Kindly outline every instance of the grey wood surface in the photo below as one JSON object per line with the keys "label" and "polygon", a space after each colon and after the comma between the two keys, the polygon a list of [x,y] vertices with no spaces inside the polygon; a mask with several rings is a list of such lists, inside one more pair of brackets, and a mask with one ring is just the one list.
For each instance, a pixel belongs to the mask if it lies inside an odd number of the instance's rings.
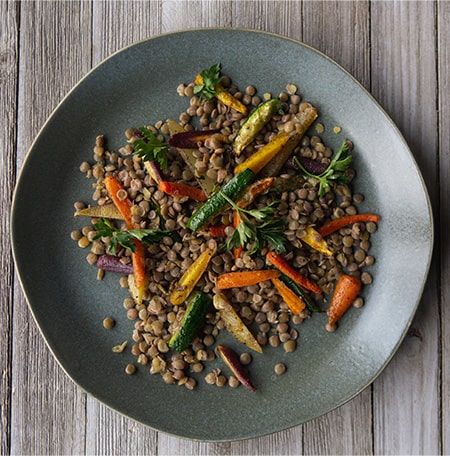
{"label": "grey wood surface", "polygon": [[[0,174],[1,221],[0,242],[0,454],[146,454],[150,455],[245,454],[259,455],[298,454],[450,454],[450,303],[449,224],[448,205],[450,194],[450,76],[450,1],[320,1],[155,0],[151,1],[108,1],[26,2],[0,1]],[[14,269],[9,238],[9,221],[12,192],[23,160],[32,142],[48,116],[76,82],[100,61],[129,43],[170,31],[200,27],[241,27],[273,32],[305,42],[324,52],[353,74],[385,108],[405,137],[422,172],[431,198],[435,220],[436,240],[433,261],[423,297],[409,334],[388,366],[372,385],[351,401],[331,413],[298,427],[256,439],[227,443],[193,442],[159,433],[114,412],[87,395],[66,376],[49,351],[29,311]]]}

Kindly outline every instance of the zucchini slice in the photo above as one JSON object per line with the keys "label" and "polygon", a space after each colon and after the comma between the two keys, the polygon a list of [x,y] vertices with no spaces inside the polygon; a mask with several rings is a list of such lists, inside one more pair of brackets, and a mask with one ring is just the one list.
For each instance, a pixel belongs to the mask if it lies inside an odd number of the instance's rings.
{"label": "zucchini slice", "polygon": [[185,314],[178,329],[171,338],[169,342],[169,347],[174,350],[181,352],[188,348],[192,341],[196,336],[199,330],[205,322],[205,317],[211,306],[212,300],[208,295],[200,291],[194,291],[190,296]]}

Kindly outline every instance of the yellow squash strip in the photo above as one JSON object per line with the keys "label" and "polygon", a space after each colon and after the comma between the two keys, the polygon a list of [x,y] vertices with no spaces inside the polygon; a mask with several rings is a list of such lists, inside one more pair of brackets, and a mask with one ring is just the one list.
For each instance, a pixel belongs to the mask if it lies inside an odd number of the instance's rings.
{"label": "yellow squash strip", "polygon": [[287,144],[291,137],[289,133],[282,131],[277,134],[275,138],[255,152],[247,159],[243,162],[235,167],[234,173],[238,174],[246,169],[251,169],[256,174],[264,168],[283,148]]}
{"label": "yellow squash strip", "polygon": [[119,220],[124,220],[124,219],[121,213],[114,204],[107,204],[100,206],[93,206],[86,208],[78,210],[75,212],[74,216],[85,216],[95,218],[103,218]]}
{"label": "yellow squash strip", "polygon": [[324,254],[328,256],[332,256],[333,254],[332,250],[329,247],[326,242],[317,230],[310,226],[306,228],[306,234],[302,237],[300,239],[311,247],[319,252]]}
{"label": "yellow squash strip", "polygon": [[187,299],[190,294],[208,266],[210,260],[216,251],[210,248],[206,248],[186,271],[176,284],[170,296],[170,300],[173,305],[180,305]]}
{"label": "yellow squash strip", "polygon": [[259,353],[262,353],[262,348],[248,328],[244,323],[229,301],[224,294],[220,293],[215,295],[214,294],[213,303],[215,308],[219,311],[220,317],[225,324],[228,331],[232,334],[235,339],[244,344],[249,348]]}

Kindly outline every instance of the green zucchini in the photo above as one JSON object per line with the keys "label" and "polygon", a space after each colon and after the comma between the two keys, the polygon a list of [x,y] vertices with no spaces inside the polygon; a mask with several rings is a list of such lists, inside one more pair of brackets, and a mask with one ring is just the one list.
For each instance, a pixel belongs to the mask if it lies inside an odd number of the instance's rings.
{"label": "green zucchini", "polygon": [[195,291],[191,293],[186,311],[179,328],[169,341],[169,347],[174,350],[181,352],[188,348],[192,341],[196,336],[199,330],[205,322],[205,317],[211,306],[212,302],[211,298],[206,294],[200,291]]}
{"label": "green zucchini", "polygon": [[276,98],[275,99],[271,99],[259,105],[250,115],[241,127],[236,137],[233,142],[233,148],[235,153],[239,156],[244,149],[251,143],[262,129],[270,120],[273,114],[277,111],[281,109],[281,101]]}
{"label": "green zucchini", "polygon": [[236,175],[199,207],[189,218],[186,226],[194,232],[203,226],[222,210],[228,203],[223,195],[235,201],[247,186],[254,179],[255,175],[251,169],[247,169]]}

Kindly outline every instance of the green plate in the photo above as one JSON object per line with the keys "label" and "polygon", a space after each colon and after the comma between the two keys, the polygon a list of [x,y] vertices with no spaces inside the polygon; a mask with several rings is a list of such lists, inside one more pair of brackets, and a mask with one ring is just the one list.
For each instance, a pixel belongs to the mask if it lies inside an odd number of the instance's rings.
{"label": "green plate", "polygon": [[[366,388],[380,373],[395,353],[407,331],[420,300],[430,263],[433,240],[432,214],[426,188],[410,150],[396,127],[383,110],[359,83],[329,58],[304,44],[274,34],[236,29],[202,29],[167,34],[134,44],[113,55],[94,69],[76,85],[50,117],[35,140],[25,160],[15,192],[12,215],[12,238],[14,255],[21,282],[32,313],[51,351],[73,381],[90,394],[113,409],[153,428],[180,437],[210,441],[236,440],[264,435],[303,423],[338,407]],[[326,127],[323,140],[336,149],[346,137],[355,144],[356,187],[367,197],[362,209],[382,214],[382,220],[372,240],[372,251],[377,261],[370,270],[375,282],[364,290],[366,304],[363,309],[348,311],[337,332],[330,334],[324,330],[325,315],[316,315],[299,327],[299,348],[293,353],[268,348],[262,356],[255,354],[251,370],[258,392],[252,393],[242,387],[237,389],[212,387],[200,379],[198,388],[193,391],[164,384],[159,375],[149,375],[147,367],[140,367],[136,375],[128,376],[124,371],[125,364],[136,359],[127,351],[121,354],[113,353],[111,347],[131,338],[133,323],[127,319],[122,303],[127,291],[120,288],[117,277],[110,273],[101,283],[96,280],[96,270],[85,261],[86,252],[70,239],[70,231],[83,226],[83,220],[73,218],[73,202],[79,200],[90,201],[92,185],[79,170],[80,162],[91,159],[96,135],[105,134],[110,148],[117,149],[124,144],[124,132],[128,128],[175,116],[186,108],[187,99],[176,94],[178,83],[191,81],[197,72],[218,62],[240,88],[253,83],[261,94],[268,91],[277,96],[290,82],[298,86],[300,94],[319,108],[321,121]],[[118,324],[110,332],[101,327],[104,316],[113,316]],[[276,376],[272,368],[280,360],[289,367],[284,375]],[[332,133],[335,125],[342,127],[342,134]]]}

